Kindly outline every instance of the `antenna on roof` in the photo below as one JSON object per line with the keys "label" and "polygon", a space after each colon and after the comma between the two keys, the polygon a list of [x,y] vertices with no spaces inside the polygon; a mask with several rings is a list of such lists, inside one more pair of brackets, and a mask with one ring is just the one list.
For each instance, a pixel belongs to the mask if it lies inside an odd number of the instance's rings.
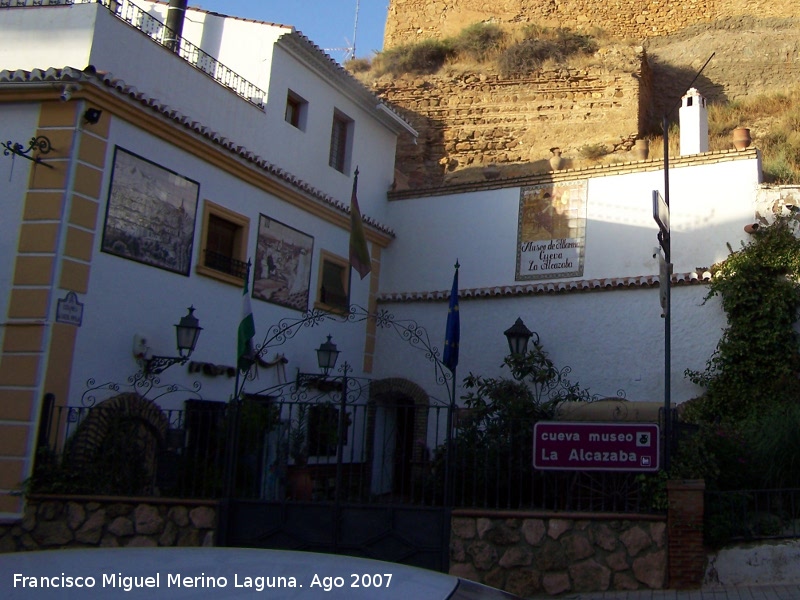
{"label": "antenna on roof", "polygon": [[360,6],[360,0],[356,0],[355,20],[352,44],[346,37],[345,40],[347,46],[335,48],[323,48],[327,52],[344,52],[342,62],[344,63],[351,59],[355,58],[356,54],[356,42],[358,22],[358,17]]}

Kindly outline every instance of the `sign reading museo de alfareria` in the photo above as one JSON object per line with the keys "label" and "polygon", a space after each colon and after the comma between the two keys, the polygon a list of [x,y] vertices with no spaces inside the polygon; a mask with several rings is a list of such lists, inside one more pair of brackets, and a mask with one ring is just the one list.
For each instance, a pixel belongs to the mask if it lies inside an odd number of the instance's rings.
{"label": "sign reading museo de alfareria", "polygon": [[659,467],[659,429],[656,423],[599,423],[577,422],[537,422],[534,428],[534,467],[538,469],[555,470],[629,471],[636,472],[657,471]]}

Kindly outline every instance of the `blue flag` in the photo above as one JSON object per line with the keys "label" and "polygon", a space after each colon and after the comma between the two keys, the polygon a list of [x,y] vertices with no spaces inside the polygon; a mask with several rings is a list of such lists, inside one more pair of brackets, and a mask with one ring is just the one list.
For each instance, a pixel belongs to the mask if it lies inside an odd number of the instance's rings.
{"label": "blue flag", "polygon": [[458,363],[459,353],[460,331],[459,305],[458,290],[458,270],[459,266],[456,262],[455,270],[449,304],[446,329],[446,335],[443,356],[443,364],[452,371],[454,372]]}

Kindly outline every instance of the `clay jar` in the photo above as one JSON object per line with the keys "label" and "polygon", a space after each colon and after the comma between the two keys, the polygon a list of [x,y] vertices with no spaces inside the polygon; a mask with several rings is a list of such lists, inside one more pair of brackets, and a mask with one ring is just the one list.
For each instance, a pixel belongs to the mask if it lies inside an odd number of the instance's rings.
{"label": "clay jar", "polygon": [[555,147],[550,149],[552,155],[549,160],[552,170],[558,170],[561,168],[563,161],[561,148]]}
{"label": "clay jar", "polygon": [[752,141],[749,128],[742,127],[738,127],[733,130],[733,144],[736,149],[740,151],[745,149],[750,146]]}

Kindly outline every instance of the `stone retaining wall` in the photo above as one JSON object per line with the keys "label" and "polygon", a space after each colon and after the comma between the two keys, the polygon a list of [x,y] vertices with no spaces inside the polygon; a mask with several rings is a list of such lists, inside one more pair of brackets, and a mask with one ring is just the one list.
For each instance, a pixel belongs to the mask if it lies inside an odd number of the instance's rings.
{"label": "stone retaining wall", "polygon": [[569,592],[593,592],[613,590],[660,589],[666,586],[667,560],[666,519],[662,516],[576,514],[530,513],[453,510],[450,552],[450,573],[502,589],[526,597],[540,593],[553,595]]}
{"label": "stone retaining wall", "polygon": [[214,546],[218,509],[216,502],[201,502],[156,499],[35,496],[27,499],[23,520],[0,525],[0,552],[81,547]]}
{"label": "stone retaining wall", "polygon": [[390,0],[384,36],[385,48],[432,38],[442,38],[452,36],[471,24],[484,21],[513,25],[532,23],[549,26],[588,30],[599,28],[618,38],[644,39],[674,33],[692,25],[724,18],[745,15],[764,17],[796,17],[796,0],[615,0],[611,2],[604,0],[498,0],[488,3],[483,0]]}
{"label": "stone retaining wall", "polygon": [[581,146],[604,144],[612,152],[620,149],[629,150],[641,129],[649,97],[647,69],[641,48],[617,47],[607,49],[601,64],[581,69],[561,69],[545,70],[527,77],[504,79],[498,75],[472,74],[450,77],[446,76],[381,78],[372,83],[373,91],[397,107],[420,134],[416,142],[408,136],[401,136],[398,145],[396,163],[412,188],[439,184],[451,172],[480,165],[542,162],[546,171],[551,147],[561,147],[566,156],[576,155]]}

